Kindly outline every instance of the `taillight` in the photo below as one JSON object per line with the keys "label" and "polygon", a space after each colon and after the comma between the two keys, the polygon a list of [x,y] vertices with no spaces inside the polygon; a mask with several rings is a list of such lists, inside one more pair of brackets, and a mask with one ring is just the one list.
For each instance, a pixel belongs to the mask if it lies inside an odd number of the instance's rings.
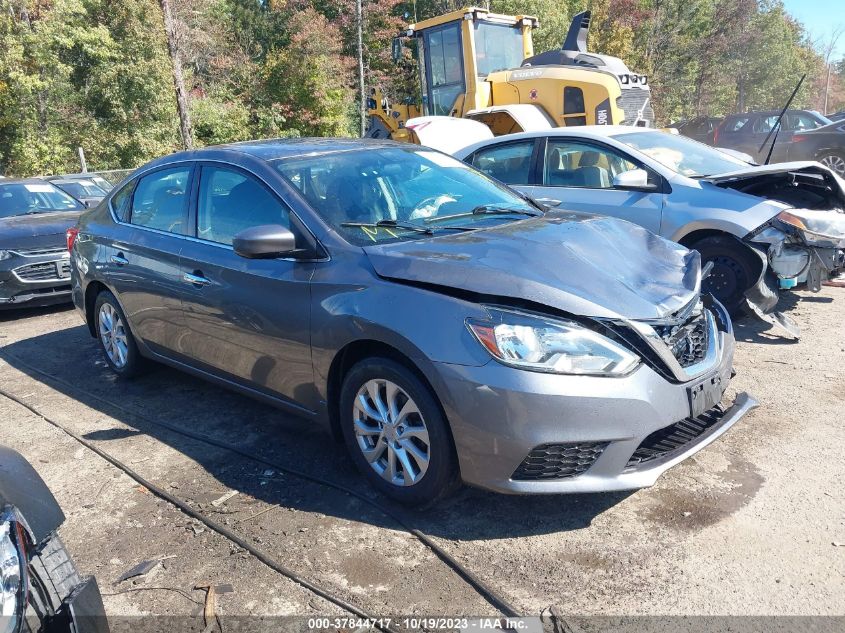
{"label": "taillight", "polygon": [[807,135],[799,134],[794,134],[792,137],[792,142],[802,142],[810,139]]}
{"label": "taillight", "polygon": [[72,227],[66,230],[66,237],[67,249],[70,254],[72,250],[78,235],[79,231],[78,227]]}
{"label": "taillight", "polygon": [[718,142],[720,129],[721,128],[717,127],[714,133],[714,145],[718,145]]}

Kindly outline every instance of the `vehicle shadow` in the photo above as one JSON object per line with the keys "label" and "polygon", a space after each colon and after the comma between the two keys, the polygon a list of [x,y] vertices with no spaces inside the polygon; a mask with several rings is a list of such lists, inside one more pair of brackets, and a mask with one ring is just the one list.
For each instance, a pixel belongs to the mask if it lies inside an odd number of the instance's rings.
{"label": "vehicle shadow", "polygon": [[13,321],[21,319],[61,313],[69,311],[74,308],[73,303],[63,303],[55,305],[40,307],[3,308],[0,312],[0,323]]}
{"label": "vehicle shadow", "polygon": [[[311,423],[167,367],[154,365],[148,373],[132,381],[117,380],[101,359],[100,350],[83,325],[6,344],[0,350],[0,358],[27,375],[91,409],[94,420],[108,416],[162,442],[196,462],[221,484],[214,491],[180,483],[179,497],[214,512],[207,504],[230,488],[266,503],[391,528],[398,527],[393,519],[342,492],[289,475],[267,474],[272,468],[226,450],[192,439],[150,422],[156,420],[221,441],[295,471],[307,473],[356,490],[400,515],[406,524],[431,535],[452,540],[496,539],[582,529],[589,526],[594,518],[628,497],[630,493],[535,496],[505,496],[467,487],[428,512],[405,509],[375,492],[355,469],[343,446]],[[109,453],[109,442],[131,439],[138,434],[121,426],[91,432],[84,436]]]}

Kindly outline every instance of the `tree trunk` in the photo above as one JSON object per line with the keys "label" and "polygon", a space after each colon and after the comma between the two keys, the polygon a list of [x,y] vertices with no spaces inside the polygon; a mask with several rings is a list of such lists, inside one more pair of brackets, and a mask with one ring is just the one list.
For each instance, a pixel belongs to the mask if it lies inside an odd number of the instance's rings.
{"label": "tree trunk", "polygon": [[175,25],[171,12],[169,0],[159,0],[163,15],[169,55],[171,60],[172,74],[176,98],[176,102],[180,123],[180,130],[184,149],[192,149],[193,145],[192,138],[192,128],[188,109],[187,98],[182,71],[181,61],[177,45]]}
{"label": "tree trunk", "polygon": [[356,0],[357,41],[358,71],[358,79],[360,95],[360,105],[359,109],[360,127],[360,136],[364,137],[366,130],[367,97],[365,89],[363,49],[363,15],[362,0]]}

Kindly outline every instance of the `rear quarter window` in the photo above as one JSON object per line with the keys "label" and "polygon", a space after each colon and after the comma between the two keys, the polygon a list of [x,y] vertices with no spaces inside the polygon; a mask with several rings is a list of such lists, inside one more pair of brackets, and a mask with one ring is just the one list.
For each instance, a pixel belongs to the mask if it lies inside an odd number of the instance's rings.
{"label": "rear quarter window", "polygon": [[130,205],[132,193],[135,187],[136,181],[131,181],[118,191],[111,199],[111,207],[115,216],[122,222],[127,222],[129,218]]}

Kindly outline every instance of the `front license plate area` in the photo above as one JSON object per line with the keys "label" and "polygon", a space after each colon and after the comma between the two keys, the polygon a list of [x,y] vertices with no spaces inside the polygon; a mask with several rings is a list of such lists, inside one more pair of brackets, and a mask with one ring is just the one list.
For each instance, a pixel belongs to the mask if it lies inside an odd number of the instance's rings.
{"label": "front license plate area", "polygon": [[721,400],[727,385],[723,384],[721,374],[715,374],[687,388],[688,399],[690,405],[691,417],[695,418],[716,406]]}

